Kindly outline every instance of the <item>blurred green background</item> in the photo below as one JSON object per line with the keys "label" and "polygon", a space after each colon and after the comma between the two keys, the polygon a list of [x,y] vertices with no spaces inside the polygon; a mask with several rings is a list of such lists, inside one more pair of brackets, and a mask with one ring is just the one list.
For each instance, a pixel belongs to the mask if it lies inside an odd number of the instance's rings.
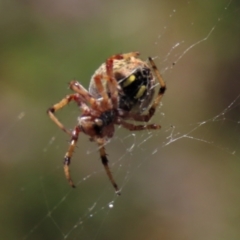
{"label": "blurred green background", "polygon": [[[67,0],[17,1],[10,0],[0,2],[0,161],[1,180],[0,203],[0,239],[85,239],[104,239],[126,240],[130,239],[175,240],[236,240],[240,239],[240,176],[239,101],[240,87],[240,4],[236,1],[175,1],[163,1],[153,0],[147,1]],[[87,88],[91,75],[104,60],[113,54],[140,50],[143,59],[153,56],[167,84],[167,91],[163,99],[163,104],[151,122],[162,124],[162,129],[157,132],[144,132],[133,134],[123,129],[117,129],[114,138],[107,146],[113,174],[122,190],[122,197],[116,196],[102,168],[96,146],[88,141],[87,136],[81,136],[71,165],[72,175],[78,187],[74,191],[67,185],[62,168],[62,160],[68,145],[68,136],[61,132],[47,116],[46,109],[70,92],[67,83],[75,77]],[[74,127],[79,112],[76,105],[72,104],[56,114],[68,128]]]}

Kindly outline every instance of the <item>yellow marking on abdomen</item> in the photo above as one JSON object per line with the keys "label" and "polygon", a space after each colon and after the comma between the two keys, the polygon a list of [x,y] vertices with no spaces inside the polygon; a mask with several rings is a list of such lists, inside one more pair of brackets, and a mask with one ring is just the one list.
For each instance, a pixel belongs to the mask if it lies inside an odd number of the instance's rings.
{"label": "yellow marking on abdomen", "polygon": [[142,85],[144,86],[141,86],[139,90],[135,96],[133,97],[136,99],[140,98],[141,97],[142,97],[146,90],[146,86]]}
{"label": "yellow marking on abdomen", "polygon": [[123,84],[123,87],[127,87],[128,86],[134,81],[135,81],[136,78],[135,75],[132,75],[126,79]]}

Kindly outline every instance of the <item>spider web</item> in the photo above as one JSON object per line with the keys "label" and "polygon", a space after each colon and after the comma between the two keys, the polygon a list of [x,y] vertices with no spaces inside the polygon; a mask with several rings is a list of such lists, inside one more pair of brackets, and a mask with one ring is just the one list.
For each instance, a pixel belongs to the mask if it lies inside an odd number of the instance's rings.
{"label": "spider web", "polygon": [[[70,3],[66,9],[64,1],[52,1],[53,7],[50,12],[43,3],[18,3],[14,2],[3,3],[4,8],[13,11],[14,17],[6,17],[1,26],[6,35],[1,41],[7,50],[2,49],[1,98],[1,122],[0,129],[2,185],[1,196],[1,220],[0,231],[2,239],[171,239],[239,239],[239,202],[240,198],[239,183],[240,112],[239,55],[240,9],[237,1],[194,1],[163,3],[156,1],[148,2],[101,3],[89,2]],[[69,140],[44,114],[47,108],[67,94],[66,80],[74,74],[81,76],[83,85],[87,87],[89,77],[102,61],[113,53],[133,51],[140,50],[143,58],[152,55],[167,84],[167,90],[161,104],[151,122],[161,124],[162,130],[156,131],[130,132],[120,127],[116,129],[114,136],[106,146],[113,175],[121,190],[122,196],[118,197],[111,186],[99,159],[99,154],[96,145],[88,140],[86,136],[81,135],[70,167],[72,176],[77,188],[73,190],[67,184],[63,173],[62,162]],[[73,103],[56,114],[67,127],[75,125],[79,112]],[[107,30],[100,34],[94,32],[103,25]],[[18,27],[26,32],[20,32],[14,23],[19,22],[25,26]],[[11,27],[15,28],[13,32],[6,31]],[[52,38],[45,38],[43,34],[48,34]],[[34,19],[31,24],[27,23],[29,19]],[[63,21],[66,26],[59,28]],[[96,42],[102,45],[96,47]]]}

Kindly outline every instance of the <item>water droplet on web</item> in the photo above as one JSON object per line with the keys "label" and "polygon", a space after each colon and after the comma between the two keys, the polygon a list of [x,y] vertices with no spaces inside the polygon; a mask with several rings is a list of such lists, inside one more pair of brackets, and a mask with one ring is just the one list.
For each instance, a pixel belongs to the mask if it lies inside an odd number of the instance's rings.
{"label": "water droplet on web", "polygon": [[22,112],[18,115],[18,119],[20,120],[26,115],[24,114],[26,113]]}
{"label": "water droplet on web", "polygon": [[114,206],[113,202],[111,202],[108,204],[109,208],[113,208]]}

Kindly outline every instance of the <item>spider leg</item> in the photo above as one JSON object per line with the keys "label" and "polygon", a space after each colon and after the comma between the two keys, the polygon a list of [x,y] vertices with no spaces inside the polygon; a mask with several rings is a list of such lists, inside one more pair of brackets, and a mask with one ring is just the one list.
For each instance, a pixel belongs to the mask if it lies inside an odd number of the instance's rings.
{"label": "spider leg", "polygon": [[162,78],[160,73],[156,66],[156,65],[151,57],[148,58],[154,72],[158,80],[160,85],[160,89],[159,90],[158,95],[155,100],[153,104],[149,110],[149,118],[148,116],[147,120],[148,122],[153,115],[154,115],[155,111],[159,104],[164,94],[166,89],[166,85],[163,79]]}
{"label": "spider leg", "polygon": [[120,191],[116,183],[113,178],[112,174],[109,168],[108,163],[107,155],[105,151],[105,149],[103,143],[102,143],[98,141],[100,155],[101,157],[102,163],[108,176],[108,177],[112,184],[115,189],[115,192],[119,195],[120,195]]}
{"label": "spider leg", "polygon": [[109,89],[111,96],[111,100],[113,104],[114,108],[117,108],[118,104],[118,92],[117,87],[118,89],[118,83],[114,76],[113,75],[113,62],[111,58],[109,59],[107,59],[106,64],[107,80],[107,85]]}
{"label": "spider leg", "polygon": [[106,91],[106,88],[105,90],[102,83],[102,79],[106,79],[104,78],[108,77],[101,74],[97,74],[99,75],[95,75],[94,78],[95,84],[97,88],[98,92],[102,97],[103,98],[101,102],[100,102],[102,110],[105,111],[111,109],[113,108],[111,107],[113,107],[108,95]]}
{"label": "spider leg", "polygon": [[128,59],[131,57],[137,57],[139,56],[139,52],[129,52],[131,53],[122,54],[118,54],[114,55],[107,59],[105,65],[106,65],[107,81],[108,87],[110,91],[111,95],[111,98],[114,108],[117,108],[118,104],[118,93],[117,89],[118,87],[118,83],[113,75],[113,61],[115,60]]}
{"label": "spider leg", "polygon": [[74,80],[69,83],[69,85],[70,89],[74,91],[80,95],[84,100],[90,104],[93,109],[98,109],[99,107],[99,105],[95,98],[93,97],[92,96],[80,83]]}
{"label": "spider leg", "polygon": [[51,118],[53,122],[55,122],[57,126],[65,132],[70,135],[72,135],[64,126],[57,118],[54,113],[65,106],[70,102],[72,101],[76,101],[78,104],[79,105],[81,104],[81,100],[79,95],[77,94],[70,94],[72,95],[68,95],[59,102],[47,110],[47,112],[50,118]]}
{"label": "spider leg", "polygon": [[71,162],[72,155],[74,151],[76,144],[78,140],[78,136],[81,131],[79,126],[78,125],[72,133],[72,136],[68,150],[65,155],[64,160],[64,172],[67,180],[71,187],[75,188],[75,186],[72,180],[70,173],[69,166]]}
{"label": "spider leg", "polygon": [[162,126],[155,124],[139,125],[132,124],[124,121],[122,120],[118,123],[117,124],[121,125],[125,128],[131,131],[136,131],[150,129],[154,130],[162,128],[160,127]]}

